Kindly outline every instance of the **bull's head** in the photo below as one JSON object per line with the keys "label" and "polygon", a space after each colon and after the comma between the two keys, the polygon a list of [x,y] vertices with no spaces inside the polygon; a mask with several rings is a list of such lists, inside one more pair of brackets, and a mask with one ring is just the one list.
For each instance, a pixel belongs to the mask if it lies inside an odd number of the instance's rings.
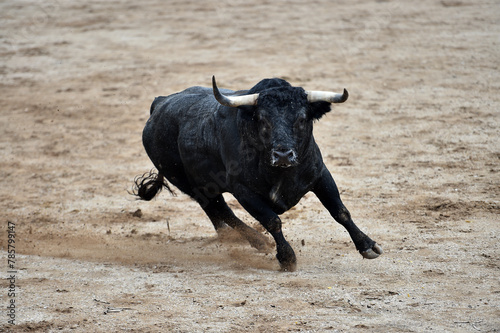
{"label": "bull's head", "polygon": [[264,80],[251,90],[256,90],[260,92],[239,96],[227,96],[219,92],[214,76],[212,79],[214,96],[220,104],[230,107],[240,108],[251,114],[252,124],[268,158],[269,164],[274,167],[288,168],[298,164],[301,156],[308,147],[312,137],[312,124],[314,120],[322,117],[325,113],[330,111],[330,103],[344,103],[348,97],[348,93],[346,89],[342,94],[320,91],[306,91],[299,87],[293,87],[287,82],[283,80]]}

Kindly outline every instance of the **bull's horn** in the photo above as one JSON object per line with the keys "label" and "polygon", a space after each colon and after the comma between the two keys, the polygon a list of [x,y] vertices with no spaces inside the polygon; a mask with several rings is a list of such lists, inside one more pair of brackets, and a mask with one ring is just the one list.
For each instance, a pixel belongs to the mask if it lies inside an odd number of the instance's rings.
{"label": "bull's horn", "polygon": [[309,103],[323,101],[331,103],[341,103],[345,102],[348,98],[349,95],[346,89],[344,89],[343,94],[333,93],[334,92],[318,91],[307,91],[307,98]]}
{"label": "bull's horn", "polygon": [[216,84],[215,76],[212,77],[213,91],[214,95],[217,101],[224,106],[235,107],[247,105],[256,105],[259,94],[254,94],[239,96],[226,96],[221,93],[218,88]]}

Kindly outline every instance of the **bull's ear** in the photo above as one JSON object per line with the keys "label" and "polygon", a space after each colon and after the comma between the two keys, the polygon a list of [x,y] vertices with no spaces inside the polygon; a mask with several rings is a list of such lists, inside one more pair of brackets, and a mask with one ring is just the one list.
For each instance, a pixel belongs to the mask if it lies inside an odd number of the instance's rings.
{"label": "bull's ear", "polygon": [[331,104],[328,102],[321,101],[319,102],[315,102],[309,103],[309,115],[312,119],[317,120],[319,119],[325,114],[331,110]]}

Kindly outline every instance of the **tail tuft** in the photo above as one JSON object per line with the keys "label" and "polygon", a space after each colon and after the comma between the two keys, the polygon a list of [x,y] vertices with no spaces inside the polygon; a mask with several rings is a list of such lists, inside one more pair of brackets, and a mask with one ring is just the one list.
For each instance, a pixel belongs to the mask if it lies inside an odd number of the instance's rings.
{"label": "tail tuft", "polygon": [[152,171],[147,172],[140,176],[137,176],[134,180],[134,185],[131,192],[129,193],[138,197],[142,200],[149,201],[153,199],[164,187],[173,195],[176,195],[170,188],[163,175],[159,173],[154,172],[154,170],[150,170]]}

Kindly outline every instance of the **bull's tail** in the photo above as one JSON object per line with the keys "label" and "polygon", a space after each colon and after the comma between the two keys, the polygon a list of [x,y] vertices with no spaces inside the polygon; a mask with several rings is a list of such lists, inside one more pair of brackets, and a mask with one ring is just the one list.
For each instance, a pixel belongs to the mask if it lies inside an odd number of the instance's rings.
{"label": "bull's tail", "polygon": [[152,200],[164,187],[173,195],[175,195],[161,173],[157,173],[152,170],[147,172],[142,175],[138,176],[134,179],[134,183],[131,194],[136,196],[143,200],[148,201]]}

